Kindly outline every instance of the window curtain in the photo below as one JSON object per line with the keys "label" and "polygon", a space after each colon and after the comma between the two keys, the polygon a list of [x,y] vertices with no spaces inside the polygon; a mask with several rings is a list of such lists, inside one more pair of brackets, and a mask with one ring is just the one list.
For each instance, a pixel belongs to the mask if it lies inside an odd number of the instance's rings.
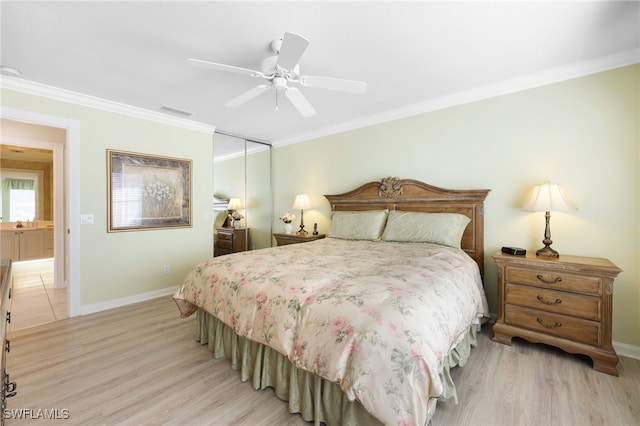
{"label": "window curtain", "polygon": [[35,181],[31,179],[24,179],[8,178],[4,178],[3,181],[3,189],[14,190],[35,190]]}

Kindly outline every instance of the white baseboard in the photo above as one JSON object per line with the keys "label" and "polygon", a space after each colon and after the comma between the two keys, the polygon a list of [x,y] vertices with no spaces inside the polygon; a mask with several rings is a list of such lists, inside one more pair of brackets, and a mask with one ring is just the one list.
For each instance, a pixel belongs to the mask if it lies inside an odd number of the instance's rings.
{"label": "white baseboard", "polygon": [[171,287],[162,289],[136,295],[104,302],[82,306],[80,310],[80,315],[86,315],[110,309],[124,306],[149,300],[173,294],[177,291],[178,287]]}
{"label": "white baseboard", "polygon": [[626,357],[640,360],[640,347],[614,341],[612,343],[616,352],[620,356],[624,356]]}

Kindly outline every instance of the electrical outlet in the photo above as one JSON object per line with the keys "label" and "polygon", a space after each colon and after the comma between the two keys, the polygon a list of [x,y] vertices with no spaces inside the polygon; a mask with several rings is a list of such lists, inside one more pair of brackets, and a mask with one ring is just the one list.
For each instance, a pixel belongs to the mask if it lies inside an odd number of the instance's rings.
{"label": "electrical outlet", "polygon": [[170,272],[170,266],[171,265],[167,264],[163,266],[163,274],[169,274]]}

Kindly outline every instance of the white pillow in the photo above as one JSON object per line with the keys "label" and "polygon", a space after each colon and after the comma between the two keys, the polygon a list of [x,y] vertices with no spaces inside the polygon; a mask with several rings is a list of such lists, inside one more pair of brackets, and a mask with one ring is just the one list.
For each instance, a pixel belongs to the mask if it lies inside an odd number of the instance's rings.
{"label": "white pillow", "polygon": [[330,228],[328,232],[328,236],[334,238],[357,240],[379,240],[385,225],[388,213],[388,210],[378,210],[374,211],[337,211],[333,212]]}
{"label": "white pillow", "polygon": [[420,212],[394,211],[389,212],[387,223],[382,236],[382,240],[387,241],[410,242],[425,242],[460,248],[463,234],[470,220],[467,216],[455,213],[430,213]]}

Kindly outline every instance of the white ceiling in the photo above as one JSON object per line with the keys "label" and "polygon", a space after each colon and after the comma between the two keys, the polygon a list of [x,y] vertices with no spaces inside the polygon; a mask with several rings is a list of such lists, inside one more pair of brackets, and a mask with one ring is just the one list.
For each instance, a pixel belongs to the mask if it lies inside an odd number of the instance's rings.
{"label": "white ceiling", "polygon": [[[21,70],[21,84],[33,82],[158,112],[163,104],[193,112],[189,120],[214,126],[224,131],[279,144],[318,136],[573,77],[640,61],[640,3],[604,1],[572,2],[480,2],[365,2],[251,2],[237,1],[109,2],[1,1],[1,64]],[[235,109],[223,104],[263,81],[256,78],[218,71],[187,61],[194,58],[259,70],[261,60],[270,54],[270,41],[286,32],[299,33],[311,41],[299,64],[303,74],[367,81],[368,89],[363,96],[307,87],[300,88],[318,113],[310,118],[303,118],[282,95],[278,100],[279,110],[275,112],[275,96],[273,90]],[[9,87],[15,79],[4,77],[2,86]]]}

